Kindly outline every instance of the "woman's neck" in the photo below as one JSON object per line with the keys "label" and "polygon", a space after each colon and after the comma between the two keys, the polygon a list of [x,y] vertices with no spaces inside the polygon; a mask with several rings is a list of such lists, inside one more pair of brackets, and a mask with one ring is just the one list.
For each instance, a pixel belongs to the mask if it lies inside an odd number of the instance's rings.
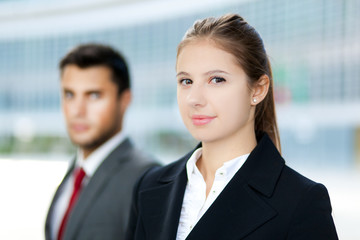
{"label": "woman's neck", "polygon": [[224,162],[228,161],[242,155],[249,153],[254,149],[257,144],[255,134],[250,134],[245,137],[241,138],[238,136],[233,136],[236,138],[229,138],[216,141],[212,142],[202,142],[202,155],[196,164],[204,179],[206,183],[207,187],[206,196],[211,189],[215,176],[216,170],[223,166]]}

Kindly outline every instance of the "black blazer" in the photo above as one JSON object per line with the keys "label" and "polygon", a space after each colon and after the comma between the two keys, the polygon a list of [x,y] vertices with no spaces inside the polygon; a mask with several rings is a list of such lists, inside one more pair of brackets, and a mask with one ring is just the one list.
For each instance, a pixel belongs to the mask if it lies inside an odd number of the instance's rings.
{"label": "black blazer", "polygon": [[[327,190],[322,184],[316,183],[304,177],[287,166],[269,137],[265,134],[260,140],[243,165],[222,192],[195,226],[188,236],[187,240],[228,240],[232,239],[263,240],[301,239],[306,240],[327,240],[338,239],[336,231],[331,214],[331,206]],[[177,231],[184,193],[187,184],[186,163],[192,153],[192,151],[178,161],[164,167],[154,168],[144,174],[137,184],[134,193],[129,227],[126,239],[147,240],[171,240],[176,238]]]}

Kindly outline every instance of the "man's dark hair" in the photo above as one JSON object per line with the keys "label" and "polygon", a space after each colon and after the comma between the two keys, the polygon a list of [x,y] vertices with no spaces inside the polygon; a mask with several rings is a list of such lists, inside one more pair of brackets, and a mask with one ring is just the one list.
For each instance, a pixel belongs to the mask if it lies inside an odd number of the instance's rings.
{"label": "man's dark hair", "polygon": [[96,66],[104,66],[109,68],[112,72],[112,79],[114,83],[118,86],[118,93],[119,95],[125,90],[130,88],[130,82],[128,68],[126,62],[124,58],[120,53],[109,46],[98,44],[85,44],[78,46],[72,50],[61,60],[59,65],[61,73],[67,65],[73,64],[81,68],[86,68]]}

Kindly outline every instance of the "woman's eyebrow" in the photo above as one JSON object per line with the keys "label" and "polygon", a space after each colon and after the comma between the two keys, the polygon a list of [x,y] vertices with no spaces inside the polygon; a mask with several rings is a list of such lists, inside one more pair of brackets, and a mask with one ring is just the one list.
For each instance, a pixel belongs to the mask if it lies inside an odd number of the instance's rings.
{"label": "woman's eyebrow", "polygon": [[221,70],[213,70],[209,71],[203,74],[206,75],[210,75],[222,73],[223,74],[230,74],[228,72]]}
{"label": "woman's eyebrow", "polygon": [[[221,70],[212,70],[207,72],[206,72],[202,75],[207,75],[205,76],[216,74],[222,73],[223,74],[229,74],[228,72]],[[182,71],[178,73],[177,72],[176,76],[180,76],[181,75],[186,76],[190,76],[190,74],[186,72]]]}
{"label": "woman's eyebrow", "polygon": [[189,76],[191,75],[187,73],[182,71],[182,72],[177,73],[176,76],[184,75],[185,76]]}

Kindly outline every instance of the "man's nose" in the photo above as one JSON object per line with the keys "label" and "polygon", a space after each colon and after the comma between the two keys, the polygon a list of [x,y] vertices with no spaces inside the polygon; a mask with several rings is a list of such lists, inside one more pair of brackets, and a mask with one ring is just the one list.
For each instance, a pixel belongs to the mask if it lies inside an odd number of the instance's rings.
{"label": "man's nose", "polygon": [[75,99],[74,103],[72,107],[73,107],[73,114],[76,116],[84,116],[86,113],[86,99],[85,99],[81,97],[77,97],[79,98]]}

